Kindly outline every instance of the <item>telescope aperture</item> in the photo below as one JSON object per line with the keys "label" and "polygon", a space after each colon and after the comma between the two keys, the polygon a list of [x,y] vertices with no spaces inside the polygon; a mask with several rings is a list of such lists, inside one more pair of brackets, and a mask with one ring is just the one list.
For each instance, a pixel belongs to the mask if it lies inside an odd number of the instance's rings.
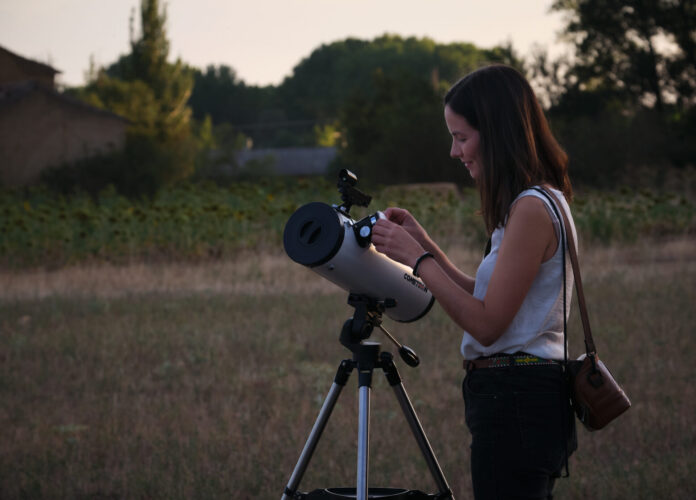
{"label": "telescope aperture", "polygon": [[285,226],[283,239],[286,252],[293,261],[308,267],[314,267],[329,261],[339,250],[343,242],[345,232],[340,216],[334,208],[324,203],[318,202],[312,202],[301,207],[292,215]]}

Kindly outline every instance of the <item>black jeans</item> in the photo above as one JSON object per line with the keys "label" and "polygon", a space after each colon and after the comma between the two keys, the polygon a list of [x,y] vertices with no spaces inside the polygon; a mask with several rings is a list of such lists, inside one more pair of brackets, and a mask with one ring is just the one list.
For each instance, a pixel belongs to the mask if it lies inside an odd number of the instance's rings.
{"label": "black jeans", "polygon": [[499,499],[551,499],[555,479],[560,476],[565,463],[566,451],[570,455],[577,447],[574,415],[569,405],[560,365],[546,365],[475,369],[468,372],[463,382],[466,422],[472,435],[471,454],[471,470],[474,494],[476,500]]}

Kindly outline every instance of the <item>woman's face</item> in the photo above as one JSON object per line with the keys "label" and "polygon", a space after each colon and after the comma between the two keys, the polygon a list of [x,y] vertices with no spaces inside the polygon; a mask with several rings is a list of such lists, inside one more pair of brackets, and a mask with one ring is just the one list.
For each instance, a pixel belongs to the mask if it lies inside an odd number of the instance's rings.
{"label": "woman's face", "polygon": [[450,154],[452,158],[459,159],[469,171],[472,179],[478,179],[482,172],[482,167],[479,152],[479,132],[470,125],[465,117],[453,111],[449,106],[445,106],[445,120],[450,133],[453,139]]}

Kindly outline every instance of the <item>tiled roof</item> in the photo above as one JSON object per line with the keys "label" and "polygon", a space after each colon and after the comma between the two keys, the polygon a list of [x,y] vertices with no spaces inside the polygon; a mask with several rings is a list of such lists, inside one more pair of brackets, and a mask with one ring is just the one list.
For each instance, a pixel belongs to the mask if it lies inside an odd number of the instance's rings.
{"label": "tiled roof", "polygon": [[4,48],[5,47],[0,46],[0,51],[5,53],[12,57],[17,63],[21,67],[28,73],[42,73],[52,77],[56,74],[62,73],[49,65],[25,58],[16,54],[11,51]]}
{"label": "tiled roof", "polygon": [[0,113],[9,111],[12,105],[20,101],[35,92],[41,92],[48,96],[61,102],[88,112],[100,114],[125,121],[128,121],[119,115],[106,110],[97,108],[79,100],[58,92],[39,83],[34,81],[24,81],[10,84],[0,85]]}

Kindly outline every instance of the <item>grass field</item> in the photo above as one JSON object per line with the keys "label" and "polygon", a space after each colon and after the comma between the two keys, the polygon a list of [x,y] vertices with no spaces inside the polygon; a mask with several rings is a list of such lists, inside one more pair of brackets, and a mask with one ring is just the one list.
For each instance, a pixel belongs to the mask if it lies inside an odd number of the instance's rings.
{"label": "grass field", "polygon": [[[247,252],[212,261],[120,265],[83,263],[48,271],[40,269],[3,269],[0,277],[0,498],[187,498],[273,499],[281,496],[341,359],[350,355],[337,341],[342,323],[352,313],[343,291],[270,249],[262,254]],[[605,430],[591,434],[579,428],[579,451],[570,460],[571,477],[557,483],[558,499],[696,498],[695,364],[696,242],[688,237],[643,240],[623,245],[588,245],[580,254],[590,313],[599,352],[632,399],[633,408]],[[404,383],[457,500],[471,498],[468,453],[469,438],[461,398],[460,332],[437,306],[422,321],[404,325],[385,320],[385,326],[420,355],[422,365],[414,369],[398,363]],[[370,485],[434,490],[433,483],[387,383],[378,375],[372,395]],[[301,485],[301,489],[355,485],[357,426],[357,381],[354,373],[342,395]],[[473,273],[481,249],[451,244],[452,259]],[[572,356],[580,354],[581,331],[576,312],[571,321]],[[388,341],[377,332],[372,335],[389,349]]]}

